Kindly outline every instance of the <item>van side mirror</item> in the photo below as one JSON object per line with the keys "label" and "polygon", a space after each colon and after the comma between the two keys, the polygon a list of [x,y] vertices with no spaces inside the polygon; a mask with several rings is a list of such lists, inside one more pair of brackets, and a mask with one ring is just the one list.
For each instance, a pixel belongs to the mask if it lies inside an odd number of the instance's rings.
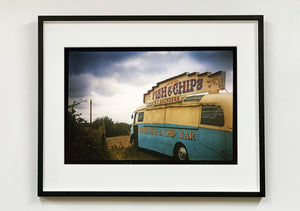
{"label": "van side mirror", "polygon": [[133,119],[133,113],[131,116],[131,119]]}

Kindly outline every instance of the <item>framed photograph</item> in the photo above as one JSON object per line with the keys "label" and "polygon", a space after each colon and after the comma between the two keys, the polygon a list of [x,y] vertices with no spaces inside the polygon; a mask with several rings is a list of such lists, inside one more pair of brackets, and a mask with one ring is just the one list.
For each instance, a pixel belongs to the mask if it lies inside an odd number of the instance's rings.
{"label": "framed photograph", "polygon": [[39,16],[39,95],[38,196],[176,196],[231,197],[265,197],[265,191],[263,61],[263,16]]}

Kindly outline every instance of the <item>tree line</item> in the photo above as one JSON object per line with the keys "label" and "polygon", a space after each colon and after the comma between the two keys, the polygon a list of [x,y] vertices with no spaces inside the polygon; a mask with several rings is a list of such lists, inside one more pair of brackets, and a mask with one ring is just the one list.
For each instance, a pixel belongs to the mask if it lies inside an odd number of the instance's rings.
{"label": "tree line", "polygon": [[70,105],[68,106],[66,131],[65,144],[65,163],[77,163],[83,162],[89,160],[91,161],[96,160],[110,160],[110,156],[108,150],[106,141],[106,137],[110,137],[124,135],[129,135],[130,125],[123,123],[114,122],[111,118],[107,117],[102,117],[97,119],[91,123],[87,123],[82,117],[81,119],[81,114],[76,113],[75,107],[84,101],[75,101]]}
{"label": "tree line", "polygon": [[130,125],[126,123],[121,123],[115,122],[110,118],[107,116],[99,118],[93,121],[92,126],[92,127],[97,128],[104,123],[105,127],[106,137],[111,137],[125,135],[129,135],[130,129]]}

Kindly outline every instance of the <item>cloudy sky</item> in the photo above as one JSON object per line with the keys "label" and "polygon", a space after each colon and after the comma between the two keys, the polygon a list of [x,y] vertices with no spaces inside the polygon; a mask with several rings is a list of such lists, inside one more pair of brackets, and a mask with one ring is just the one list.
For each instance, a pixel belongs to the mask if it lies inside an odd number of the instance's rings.
{"label": "cloudy sky", "polygon": [[88,102],[83,103],[77,107],[78,113],[82,113],[83,118],[89,121],[89,100],[92,99],[93,103],[93,121],[98,117],[108,116],[116,122],[122,122],[131,123],[131,113],[139,106],[143,104],[143,95],[157,83],[171,77],[187,72],[216,72],[221,70],[226,71],[226,89],[232,93],[232,82],[233,56],[232,51],[227,50],[209,51],[87,51],[71,50],[69,53],[69,103],[75,100],[87,98]]}

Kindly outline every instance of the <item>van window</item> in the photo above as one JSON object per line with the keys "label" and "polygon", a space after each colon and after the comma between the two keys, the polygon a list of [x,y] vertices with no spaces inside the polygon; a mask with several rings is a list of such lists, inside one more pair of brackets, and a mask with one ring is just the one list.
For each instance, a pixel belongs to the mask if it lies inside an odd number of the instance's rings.
{"label": "van window", "polygon": [[220,127],[224,125],[224,114],[220,106],[214,105],[204,105],[202,106],[201,115],[201,124],[203,124],[215,126],[220,126]]}
{"label": "van window", "polygon": [[138,116],[138,122],[142,122],[144,117],[144,112],[140,112]]}
{"label": "van window", "polygon": [[135,123],[139,122],[138,121],[138,113],[136,111],[135,116]]}

